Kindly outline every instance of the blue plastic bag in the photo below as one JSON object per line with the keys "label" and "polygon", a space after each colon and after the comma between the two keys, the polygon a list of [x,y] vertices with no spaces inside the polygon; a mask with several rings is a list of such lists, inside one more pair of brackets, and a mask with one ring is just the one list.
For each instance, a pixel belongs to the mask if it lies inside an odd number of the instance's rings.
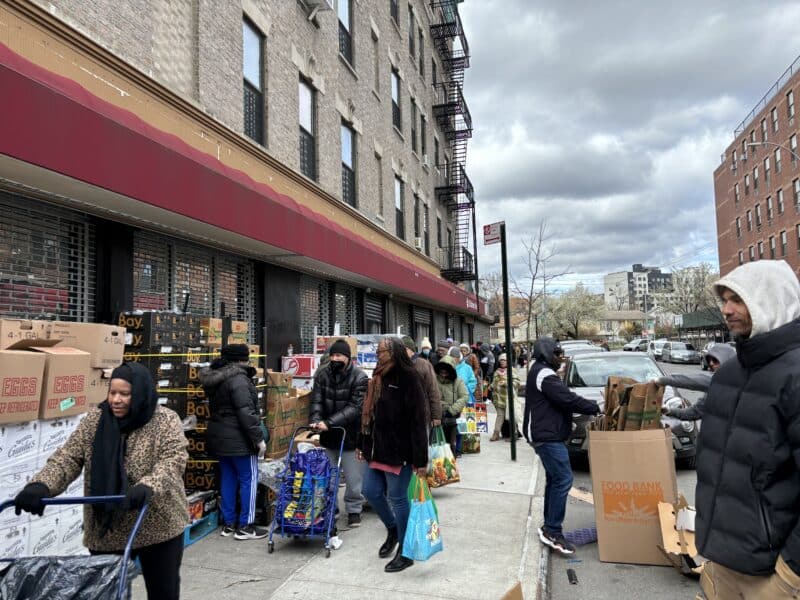
{"label": "blue plastic bag", "polygon": [[443,544],[439,527],[438,512],[425,479],[420,479],[415,473],[409,485],[408,494],[411,507],[404,538],[402,555],[413,560],[424,561],[443,549]]}

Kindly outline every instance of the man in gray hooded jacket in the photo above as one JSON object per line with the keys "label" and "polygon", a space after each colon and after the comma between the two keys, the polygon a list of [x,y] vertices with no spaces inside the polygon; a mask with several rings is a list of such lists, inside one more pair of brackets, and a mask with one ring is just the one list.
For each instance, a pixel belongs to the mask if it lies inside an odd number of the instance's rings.
{"label": "man in gray hooded jacket", "polygon": [[696,503],[697,508],[696,541],[699,553],[708,558],[700,584],[709,600],[736,598],[800,598],[800,282],[785,261],[764,260],[742,265],[714,284],[722,305],[722,313],[737,345],[737,360],[729,360],[714,374],[709,387],[698,448]]}

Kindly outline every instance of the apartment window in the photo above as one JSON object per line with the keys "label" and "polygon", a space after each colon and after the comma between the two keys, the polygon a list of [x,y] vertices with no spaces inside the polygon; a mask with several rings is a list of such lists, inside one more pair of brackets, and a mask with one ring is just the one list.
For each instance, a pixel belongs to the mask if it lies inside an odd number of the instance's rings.
{"label": "apartment window", "polygon": [[738,160],[737,150],[734,149],[732,152],[732,159],[731,170],[735,172],[738,168],[737,164]]}
{"label": "apartment window", "polygon": [[767,213],[767,217],[768,221],[772,221],[772,220],[774,216],[773,204],[773,200],[771,196],[766,197]]}
{"label": "apartment window", "polygon": [[760,123],[761,129],[761,140],[762,142],[767,141],[767,122],[765,117],[764,119],[762,119]]}
{"label": "apartment window", "polygon": [[777,192],[777,204],[778,214],[780,215],[784,214],[784,198],[783,191],[784,190],[780,189]]}
{"label": "apartment window", "polygon": [[353,54],[352,23],[352,0],[338,0],[339,34],[339,51],[343,58],[350,64],[354,65]]}
{"label": "apartment window", "polygon": [[759,241],[757,245],[758,249],[758,256],[759,260],[763,259],[764,257],[764,245],[763,241]]}
{"label": "apartment window", "polygon": [[404,192],[404,184],[399,177],[395,176],[394,183],[395,216],[396,226],[396,233],[397,237],[404,240],[405,236],[404,207],[404,200],[403,196]]}
{"label": "apartment window", "polygon": [[408,11],[408,38],[409,52],[411,57],[416,57],[415,48],[416,32],[417,30],[416,25],[416,21],[413,8],[409,2]]}
{"label": "apartment window", "polygon": [[751,210],[747,210],[746,214],[747,228],[748,231],[752,231],[753,227],[752,226],[752,214]]}
{"label": "apartment window", "polygon": [[787,106],[787,110],[788,118],[791,119],[793,118],[795,113],[794,104],[793,91],[791,90],[786,94]]}
{"label": "apartment window", "polygon": [[380,61],[380,53],[379,40],[373,33],[372,37],[373,43],[373,60],[374,80],[373,84],[375,92],[379,93],[381,88]]}
{"label": "apartment window", "polygon": [[765,185],[768,186],[770,185],[770,158],[768,155],[764,160],[764,175]]}
{"label": "apartment window", "polygon": [[771,110],[771,117],[773,133],[778,131],[778,111],[777,107],[773,107]]}
{"label": "apartment window", "polygon": [[[442,248],[443,246],[442,223],[441,219],[437,214],[437,247]],[[798,239],[800,239],[800,226],[798,226]]]}
{"label": "apartment window", "polygon": [[758,190],[759,184],[759,170],[757,165],[753,170],[753,188],[754,192]]}
{"label": "apartment window", "polygon": [[415,100],[411,98],[410,106],[411,126],[410,131],[411,141],[411,145],[412,151],[416,153],[418,149],[417,140],[417,106]]}
{"label": "apartment window", "polygon": [[414,230],[414,237],[416,238],[421,237],[420,233],[421,229],[420,225],[421,213],[421,208],[419,196],[415,193],[413,197],[414,203],[414,222],[413,226]]}
{"label": "apartment window", "polygon": [[[749,138],[750,144],[756,144],[756,132],[754,128],[750,133]],[[753,145],[749,147],[751,152],[752,152],[754,156],[756,155],[757,145]]]}
{"label": "apartment window", "polygon": [[752,262],[755,260],[755,256],[754,247],[751,245],[748,250],[749,257],[749,261]]}
{"label": "apartment window", "polygon": [[384,214],[384,195],[383,172],[383,168],[382,157],[376,153],[375,155],[377,172],[378,174],[378,215],[383,216]]}
{"label": "apartment window", "polygon": [[434,137],[434,165],[439,166],[440,150],[440,145],[439,141],[437,137]]}
{"label": "apartment window", "polygon": [[797,135],[795,134],[790,137],[789,143],[790,141],[791,158],[793,166],[797,164]]}
{"label": "apartment window", "polygon": [[793,185],[794,201],[795,207],[800,207],[800,179],[793,180]]}
{"label": "apartment window", "polygon": [[750,191],[750,177],[749,173],[745,175],[744,179],[745,191],[745,196],[749,195]]}
{"label": "apartment window", "polygon": [[429,207],[425,204],[423,211],[423,223],[424,245],[424,250],[426,255],[430,256],[430,234],[429,227],[430,229],[429,218]]}
{"label": "apartment window", "polygon": [[746,139],[743,139],[741,145],[742,161],[746,161],[748,157],[747,150],[747,143]]}
{"label": "apartment window", "polygon": [[796,238],[798,250],[799,253],[800,251],[800,224],[799,224],[797,225],[796,226]]}
{"label": "apartment window", "polygon": [[776,244],[775,237],[770,235],[769,239],[770,255],[770,259],[775,259],[776,257]]}
{"label": "apartment window", "polygon": [[392,99],[393,121],[393,126],[402,132],[401,108],[400,85],[400,79],[398,71],[396,69],[392,69],[391,74],[391,87]]}
{"label": "apartment window", "polygon": [[424,38],[423,29],[420,27],[418,30],[418,43],[419,65],[419,69],[420,73],[424,81],[425,69],[424,46]]}
{"label": "apartment window", "polygon": [[734,184],[734,196],[735,204],[739,205],[738,204],[740,200],[740,188],[738,182]]}
{"label": "apartment window", "polygon": [[755,207],[755,211],[756,227],[759,228],[762,226],[762,222],[761,205],[756,203]]}
{"label": "apartment window", "polygon": [[399,26],[399,5],[398,0],[389,0],[390,8],[390,15],[395,24]]}
{"label": "apartment window", "polygon": [[737,238],[741,238],[741,221],[740,217],[736,217],[735,221],[736,231]]}
{"label": "apartment window", "polygon": [[744,256],[743,251],[740,250],[738,253],[738,259],[739,263],[737,264],[742,265],[744,262]]}
{"label": "apartment window", "polygon": [[432,86],[436,86],[437,82],[437,65],[434,59],[432,57],[431,62],[431,80]]}
{"label": "apartment window", "polygon": [[299,125],[300,169],[303,174],[312,179],[316,180],[317,175],[315,133],[316,118],[315,109],[315,93],[313,89],[305,80],[301,79],[299,83]]}
{"label": "apartment window", "polygon": [[786,231],[780,231],[781,256],[784,257],[787,255],[788,240]]}
{"label": "apartment window", "polygon": [[427,122],[425,116],[421,114],[420,117],[420,151],[423,157],[423,160],[427,160]]}
{"label": "apartment window", "polygon": [[353,207],[357,207],[356,198],[356,164],[355,160],[356,156],[356,143],[355,132],[348,123],[342,121],[341,128],[341,151],[342,173],[342,197],[345,202]]}
{"label": "apartment window", "polygon": [[263,68],[264,36],[245,18],[243,24],[243,77],[244,129],[245,135],[260,144],[264,145],[264,101]]}
{"label": "apartment window", "polygon": [[779,174],[781,171],[781,157],[780,148],[779,148],[775,150],[774,154],[775,170],[776,174]]}

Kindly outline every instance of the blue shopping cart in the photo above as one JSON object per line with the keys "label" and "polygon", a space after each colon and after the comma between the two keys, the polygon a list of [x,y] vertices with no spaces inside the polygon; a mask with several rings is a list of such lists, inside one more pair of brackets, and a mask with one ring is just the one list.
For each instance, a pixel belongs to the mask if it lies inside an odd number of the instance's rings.
{"label": "blue shopping cart", "polygon": [[309,427],[299,427],[294,431],[288,452],[275,507],[275,515],[271,525],[268,546],[268,553],[274,552],[274,544],[273,537],[276,532],[283,537],[324,539],[325,556],[330,558],[331,550],[330,538],[335,519],[342,455],[346,431],[341,427],[330,428],[341,431],[341,440],[336,465],[332,464],[323,448],[315,448],[302,452],[298,451],[296,440],[300,432],[313,430]]}
{"label": "blue shopping cart", "polygon": [[[48,557],[37,556],[0,559],[0,597],[4,600],[38,600],[46,598],[51,600],[124,600],[130,597],[130,583],[138,572],[131,558],[132,545],[147,511],[147,504],[140,509],[122,555],[108,555]],[[124,494],[114,496],[68,497],[47,498],[42,501],[45,506],[82,504],[121,503],[125,498]],[[0,504],[0,512],[14,506],[13,499]]]}

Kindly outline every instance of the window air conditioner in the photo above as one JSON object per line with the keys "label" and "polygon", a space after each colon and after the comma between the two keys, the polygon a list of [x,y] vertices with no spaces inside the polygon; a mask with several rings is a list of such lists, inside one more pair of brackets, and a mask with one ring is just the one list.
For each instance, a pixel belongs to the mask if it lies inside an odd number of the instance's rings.
{"label": "window air conditioner", "polygon": [[741,158],[741,160],[742,162],[747,161],[748,157],[748,153],[747,152],[743,152]]}
{"label": "window air conditioner", "polygon": [[423,238],[421,237],[415,237],[414,240],[414,246],[416,250],[422,251],[423,247]]}

